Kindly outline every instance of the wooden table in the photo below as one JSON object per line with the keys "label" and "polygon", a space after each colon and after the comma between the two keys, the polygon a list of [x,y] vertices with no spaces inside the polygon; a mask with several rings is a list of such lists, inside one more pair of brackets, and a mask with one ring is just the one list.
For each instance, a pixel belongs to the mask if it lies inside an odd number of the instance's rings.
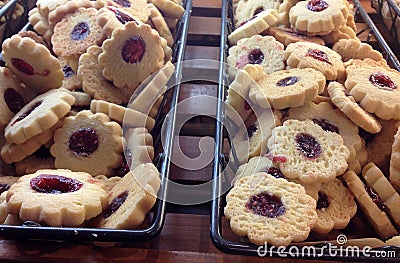
{"label": "wooden table", "polygon": [[[134,243],[124,244],[119,247],[100,248],[91,244],[74,244],[62,242],[18,241],[0,240],[0,261],[61,262],[181,262],[209,262],[213,261],[248,262],[292,262],[292,259],[275,259],[233,255],[225,254],[216,249],[210,240],[210,208],[209,203],[192,208],[172,205],[168,205],[165,225],[160,235],[151,241],[144,243]],[[220,27],[220,12],[221,0],[193,0],[193,10],[190,27],[186,59],[211,59],[218,60]],[[171,175],[172,179],[205,181],[210,180],[212,175],[212,166],[210,165],[200,171],[190,172],[181,169],[175,166],[172,167]],[[183,85],[180,99],[202,94],[216,96],[217,86],[208,84],[189,84]],[[196,156],[198,152],[198,143],[199,137],[189,136],[182,136],[179,140],[183,150],[188,156]],[[198,120],[200,127],[208,120]],[[206,13],[211,17],[203,17]],[[303,259],[296,262],[303,262]]]}

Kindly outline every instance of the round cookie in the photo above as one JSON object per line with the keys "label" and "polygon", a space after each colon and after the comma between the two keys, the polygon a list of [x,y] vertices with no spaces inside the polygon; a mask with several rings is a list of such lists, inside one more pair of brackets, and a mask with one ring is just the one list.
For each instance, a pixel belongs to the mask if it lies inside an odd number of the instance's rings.
{"label": "round cookie", "polygon": [[238,7],[235,14],[236,26],[237,27],[239,27],[243,22],[247,21],[263,11],[270,9],[278,10],[278,9],[280,5],[280,1],[274,0],[242,0],[238,2]]}
{"label": "round cookie", "polygon": [[100,214],[107,204],[107,193],[99,186],[94,183],[93,177],[89,174],[81,172],[72,172],[68,170],[40,170],[35,173],[27,175],[21,177],[16,184],[12,185],[8,191],[6,198],[7,202],[7,210],[10,214],[19,216],[22,221],[33,221],[51,226],[79,226],[86,220],[90,219]]}
{"label": "round cookie", "polygon": [[149,163],[150,164],[142,164],[132,171],[126,174],[112,189],[108,199],[108,207],[103,211],[101,220],[99,223],[98,227],[103,228],[133,229],[139,226],[144,220],[147,214],[154,205],[156,201],[156,196],[160,186],[159,172],[153,164]]}
{"label": "round cookie", "polygon": [[37,0],[36,3],[38,10],[44,17],[48,18],[50,12],[56,9],[58,6],[66,4],[70,0]]}
{"label": "round cookie", "polygon": [[99,176],[95,176],[94,178],[101,187],[109,194],[111,194],[111,192],[112,188],[123,178],[117,176],[111,177],[110,178],[103,175],[97,175]]}
{"label": "round cookie", "polygon": [[400,120],[400,73],[395,70],[390,70],[380,67],[364,67],[360,68],[355,68],[349,72],[345,84],[345,86],[351,96],[367,111],[375,114],[382,119],[386,120],[393,119]]}
{"label": "round cookie", "polygon": [[318,193],[317,209],[318,219],[315,226],[312,230],[318,233],[329,233],[333,229],[344,229],[349,223],[351,218],[355,215],[357,210],[357,206],[353,195],[343,184],[339,179],[335,179],[335,180],[329,183],[325,183],[321,185],[321,189]]}
{"label": "round cookie", "polygon": [[47,17],[43,16],[38,10],[38,8],[34,8],[29,11],[28,16],[29,23],[32,25],[33,29],[45,39],[47,43],[50,43],[53,32],[48,23],[48,21]]}
{"label": "round cookie", "polygon": [[26,84],[29,89],[34,89],[39,93],[43,93],[49,90],[60,87],[64,78],[64,75],[61,69],[60,63],[57,60],[44,45],[37,43],[32,39],[27,37],[21,37],[18,35],[13,35],[12,37],[5,40],[2,45],[2,54],[3,58],[6,62],[6,66],[24,83]]}
{"label": "round cookie", "polygon": [[325,43],[329,45],[333,45],[339,41],[343,39],[346,40],[354,40],[360,42],[360,41],[357,36],[356,33],[350,26],[345,25],[343,26],[337,30],[330,32],[329,34],[323,35],[321,37],[325,42]]}
{"label": "round cookie", "polygon": [[107,3],[115,6],[121,9],[135,17],[144,23],[147,21],[150,15],[150,11],[147,6],[147,1],[145,0],[112,0]]}
{"label": "round cookie", "polygon": [[311,33],[316,34],[320,34],[324,32],[330,32],[338,29],[342,26],[346,24],[347,18],[349,12],[344,0],[308,0],[299,2],[293,7],[292,7],[289,13],[289,20],[291,25],[298,31],[302,31]]}
{"label": "round cookie", "polygon": [[[238,41],[237,45],[233,46],[229,49],[229,54],[227,58],[227,62],[232,66],[228,69],[243,69],[245,65],[250,64],[257,64],[261,65],[266,73],[269,74],[276,71],[284,69],[285,65],[283,61],[284,59],[284,47],[281,43],[277,41],[271,36],[265,36],[255,35],[249,38],[244,38]],[[229,74],[234,76],[236,74],[236,70],[230,70]]]}
{"label": "round cookie", "polygon": [[130,95],[125,93],[121,90],[117,88],[111,83],[104,78],[102,74],[102,69],[98,63],[98,57],[102,50],[99,46],[92,46],[88,48],[86,53],[82,54],[79,60],[79,64],[77,72],[78,77],[82,83],[82,87],[83,91],[92,96],[98,100],[103,100],[118,104],[125,104],[130,100]]}
{"label": "round cookie", "polygon": [[306,194],[304,188],[300,185],[289,182],[281,178],[278,179],[266,173],[257,173],[252,176],[241,178],[230,191],[227,195],[226,200],[227,204],[224,210],[225,217],[229,220],[232,231],[239,236],[247,236],[251,242],[257,245],[262,245],[266,242],[271,245],[278,246],[286,246],[293,242],[299,242],[305,240],[308,236],[317,219],[317,215],[315,210],[316,202],[313,198]]}
{"label": "round cookie", "polygon": [[277,71],[268,75],[264,74],[261,78],[255,80],[255,84],[251,85],[250,88],[249,96],[253,103],[260,105],[262,107],[267,108],[271,107],[275,109],[282,109],[290,107],[298,107],[303,105],[304,103],[312,101],[317,95],[323,92],[326,80],[322,73],[311,68],[301,69],[295,68],[293,69]]}
{"label": "round cookie", "polygon": [[166,17],[177,19],[180,19],[183,15],[185,11],[185,10],[182,6],[178,4],[173,1],[167,0],[152,0],[151,3],[155,5]]}
{"label": "round cookie", "polygon": [[[341,136],[335,133],[329,131],[325,131],[318,125],[309,120],[304,121],[292,120],[288,120],[283,123],[283,126],[277,127],[272,131],[272,135],[268,142],[268,146],[270,150],[270,158],[282,160],[278,164],[283,173],[289,178],[299,178],[301,182],[311,183],[316,181],[325,183],[331,181],[337,176],[343,174],[346,170],[348,165],[347,163],[350,153],[346,146],[343,145],[343,140]],[[335,159],[334,163],[331,158]]]}
{"label": "round cookie", "polygon": [[54,143],[51,147],[51,153],[55,158],[55,167],[87,172],[93,175],[111,175],[112,169],[117,167],[122,161],[122,130],[119,124],[115,122],[111,122],[109,117],[102,113],[98,113],[94,114],[89,111],[81,111],[76,116],[72,116],[65,118],[63,127],[57,130],[54,136]]}
{"label": "round cookie", "polygon": [[35,98],[21,109],[11,120],[5,129],[5,139],[10,143],[21,144],[52,127],[63,117],[70,111],[71,107],[75,100],[75,98],[67,92],[55,89],[57,90],[51,90]]}
{"label": "round cookie", "polygon": [[312,68],[319,71],[324,74],[327,80],[343,79],[345,74],[345,69],[343,63],[339,54],[327,47],[318,44],[307,42],[295,42],[297,43],[292,43],[287,46],[285,52],[285,57],[287,65],[291,68]]}
{"label": "round cookie", "polygon": [[393,186],[399,193],[400,191],[400,128],[399,128],[394,138],[394,142],[392,146],[392,151],[390,163],[390,181]]}
{"label": "round cookie", "polygon": [[323,39],[317,36],[308,36],[297,32],[291,29],[287,28],[274,27],[270,27],[267,31],[266,33],[269,35],[273,36],[276,40],[282,43],[285,47],[292,43],[303,41],[304,42],[310,42],[315,43],[321,45],[325,45],[325,43]]}
{"label": "round cookie", "polygon": [[139,84],[146,79],[149,75],[162,67],[164,62],[164,52],[161,45],[161,39],[158,33],[146,24],[137,25],[134,23],[126,23],[123,28],[114,30],[111,39],[104,41],[102,48],[103,52],[99,55],[98,60],[100,65],[103,69],[102,73],[105,78],[113,82],[116,87],[130,91],[132,94]]}
{"label": "round cookie", "polygon": [[359,59],[364,60],[362,59],[369,58],[378,61],[382,60],[383,58],[381,53],[373,49],[370,45],[366,43],[362,43],[356,40],[352,39],[340,39],[332,48],[332,49],[341,55],[343,61],[347,61],[351,59]]}
{"label": "round cookie", "polygon": [[337,82],[330,82],[327,88],[330,97],[333,103],[351,120],[357,125],[367,131],[371,133],[378,133],[382,128],[380,123],[372,115],[367,112],[357,104],[353,97],[351,95],[347,95],[347,93],[343,85]]}
{"label": "round cookie", "polygon": [[279,13],[279,25],[282,26],[284,27],[282,28],[290,28],[289,13],[292,7],[296,5],[300,0],[283,0],[278,9]]}

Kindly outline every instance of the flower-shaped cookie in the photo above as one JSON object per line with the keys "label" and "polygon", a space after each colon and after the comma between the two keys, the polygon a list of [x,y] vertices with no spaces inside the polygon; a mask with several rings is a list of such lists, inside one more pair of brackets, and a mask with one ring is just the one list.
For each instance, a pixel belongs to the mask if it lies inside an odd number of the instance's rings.
{"label": "flower-shaped cookie", "polygon": [[233,232],[240,236],[247,236],[251,242],[263,246],[265,242],[275,246],[286,246],[293,242],[299,242],[305,240],[308,236],[317,219],[316,206],[316,202],[313,198],[306,194],[303,186],[289,182],[281,178],[277,179],[271,175],[264,173],[256,173],[254,175],[240,179],[227,195],[226,200],[227,204],[224,210],[225,216],[230,221],[230,225]]}
{"label": "flower-shaped cookie", "polygon": [[235,18],[236,22],[237,20],[236,27],[239,27],[243,22],[247,21],[255,16],[261,12],[265,10],[270,9],[278,10],[279,7],[281,2],[278,0],[242,0],[240,1],[239,1],[237,10],[236,11]]}
{"label": "flower-shaped cookie", "polygon": [[33,221],[45,224],[49,226],[79,226],[86,220],[90,219],[100,214],[107,204],[107,194],[101,187],[94,183],[95,181],[91,175],[83,172],[72,172],[68,170],[40,170],[35,173],[27,175],[21,177],[16,184],[12,185],[8,191],[6,198],[7,202],[7,209],[10,214],[19,216],[22,221]]}

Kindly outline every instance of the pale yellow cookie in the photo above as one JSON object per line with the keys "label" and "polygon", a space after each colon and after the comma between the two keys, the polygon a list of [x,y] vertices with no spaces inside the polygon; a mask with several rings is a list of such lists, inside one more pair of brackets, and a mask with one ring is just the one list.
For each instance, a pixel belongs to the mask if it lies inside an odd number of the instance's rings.
{"label": "pale yellow cookie", "polygon": [[71,58],[67,59],[62,57],[58,57],[58,59],[61,65],[61,68],[64,74],[64,79],[62,83],[61,88],[64,88],[68,90],[73,90],[80,89],[82,86],[82,81],[78,78],[77,74],[78,66],[78,59],[74,58]]}
{"label": "pale yellow cookie", "polygon": [[57,8],[58,6],[66,4],[70,0],[37,0],[36,3],[38,10],[44,17],[48,18],[49,13]]}
{"label": "pale yellow cookie", "polygon": [[185,9],[180,5],[169,0],[152,0],[151,2],[167,17],[178,19],[180,19],[183,15],[185,11]]}
{"label": "pale yellow cookie", "polygon": [[247,21],[263,11],[269,9],[273,9],[278,11],[278,9],[280,5],[280,1],[276,0],[242,0],[238,2],[238,8],[237,8],[235,13],[236,27],[239,27],[243,22]]}
{"label": "pale yellow cookie", "polygon": [[46,169],[55,169],[54,162],[54,157],[51,156],[50,151],[47,147],[43,146],[41,146],[38,150],[31,155],[19,162],[15,163],[15,166],[16,174],[21,176],[22,175],[34,173],[39,170]]}
{"label": "pale yellow cookie", "polygon": [[383,59],[382,54],[378,51],[374,50],[370,45],[366,43],[362,43],[356,40],[352,39],[341,39],[331,48],[335,51],[340,54],[343,60],[343,61],[347,61],[351,59],[359,59],[364,60],[362,59],[368,58],[372,59],[376,61],[379,61]]}
{"label": "pale yellow cookie", "polygon": [[278,9],[279,13],[279,25],[284,27],[285,28],[290,28],[289,13],[292,7],[296,5],[300,0],[283,0]]}
{"label": "pale yellow cookie", "polygon": [[126,142],[125,151],[125,157],[127,160],[130,171],[142,164],[151,163],[154,158],[154,154],[153,139],[151,135],[146,128],[134,128],[133,129],[129,129],[124,133],[124,137]]}
{"label": "pale yellow cookie", "polygon": [[34,8],[30,10],[28,14],[29,18],[28,19],[30,23],[33,27],[33,29],[45,39],[47,43],[50,43],[53,32],[48,23],[48,21],[47,17],[43,16],[38,10],[38,8]]}
{"label": "pale yellow cookie", "polygon": [[172,34],[167,25],[164,18],[158,9],[154,5],[150,3],[149,5],[148,3],[148,8],[150,11],[150,16],[149,18],[154,26],[155,29],[157,30],[161,37],[162,37],[166,40],[169,47],[172,47],[174,39],[173,38]]}
{"label": "pale yellow cookie", "polygon": [[392,147],[392,151],[390,163],[390,181],[397,191],[400,192],[400,128],[399,128],[394,138],[394,142]]}
{"label": "pale yellow cookie", "polygon": [[342,40],[353,40],[359,42],[361,42],[359,38],[357,37],[356,32],[349,26],[345,25],[343,26],[337,30],[330,32],[329,34],[323,35],[321,37],[325,42],[325,43],[329,45],[333,45],[339,41]]}
{"label": "pale yellow cookie", "polygon": [[317,36],[308,36],[297,32],[291,29],[287,28],[274,27],[270,27],[266,32],[267,34],[272,36],[278,41],[282,43],[285,47],[290,44],[293,43],[302,41],[316,43],[316,44],[325,45],[325,41],[321,38]]}
{"label": "pale yellow cookie", "polygon": [[150,15],[150,11],[147,6],[147,1],[145,0],[113,0],[108,2],[108,3],[124,10],[129,13],[133,16],[140,20],[140,21],[145,22],[147,21]]}

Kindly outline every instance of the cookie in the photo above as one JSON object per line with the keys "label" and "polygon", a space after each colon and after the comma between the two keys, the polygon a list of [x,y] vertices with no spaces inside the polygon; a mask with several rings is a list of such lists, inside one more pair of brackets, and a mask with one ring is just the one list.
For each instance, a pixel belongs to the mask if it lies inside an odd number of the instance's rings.
{"label": "cookie", "polygon": [[149,3],[148,6],[149,11],[150,9],[150,16],[149,18],[152,23],[154,27],[158,32],[161,37],[163,37],[167,42],[167,46],[172,47],[174,40],[172,34],[167,25],[163,16],[157,8],[153,4]]}
{"label": "cookie", "polygon": [[393,119],[400,120],[400,73],[395,70],[390,70],[380,67],[364,67],[360,68],[357,68],[349,72],[345,83],[345,86],[351,96],[367,111],[375,114],[382,119],[386,120]]}
{"label": "cookie", "polygon": [[78,91],[68,91],[75,99],[75,101],[73,105],[71,106],[80,107],[86,107],[90,106],[92,99],[92,97],[86,93]]}
{"label": "cookie", "polygon": [[290,28],[289,13],[292,7],[296,5],[300,0],[283,0],[278,9],[279,13],[279,25],[282,26],[284,27],[282,28]]}
{"label": "cookie", "polygon": [[54,162],[54,158],[51,156],[49,148],[45,147],[46,146],[41,146],[40,148],[31,155],[19,162],[15,163],[15,166],[16,174],[21,176],[22,175],[34,173],[39,170],[46,169],[55,169]]}
{"label": "cookie", "polygon": [[330,82],[327,88],[330,97],[333,103],[351,120],[357,125],[367,131],[371,133],[378,133],[381,129],[381,125],[376,118],[367,112],[356,102],[352,96],[348,94],[343,85],[337,82]]}
{"label": "cookie", "polygon": [[277,178],[283,178],[291,182],[297,183],[302,185],[305,189],[306,193],[316,200],[318,200],[318,192],[321,187],[321,183],[317,182],[309,184],[300,182],[298,179],[289,179],[283,174],[281,170],[274,165],[272,161],[265,156],[257,156],[250,159],[248,163],[241,165],[238,169],[235,176],[232,181],[232,186],[240,179],[247,176],[251,176],[253,174],[260,172],[265,172]]}
{"label": "cookie", "polygon": [[379,168],[373,163],[369,163],[362,169],[362,175],[367,185],[371,187],[381,199],[381,200],[386,208],[385,211],[389,216],[393,223],[396,228],[400,228],[400,210],[398,209],[400,206],[400,197],[399,195]]}
{"label": "cookie", "polygon": [[97,100],[102,100],[118,104],[125,104],[130,100],[130,95],[117,88],[111,83],[103,77],[102,73],[102,69],[98,63],[98,57],[102,50],[99,46],[92,46],[88,48],[86,53],[82,54],[79,60],[79,64],[77,72],[78,77],[82,83],[82,88],[84,92],[90,95]]}
{"label": "cookie", "polygon": [[395,246],[400,247],[400,235],[396,235],[398,236],[395,236],[385,241],[385,245],[388,246]]}
{"label": "cookie", "polygon": [[285,65],[283,61],[284,59],[284,46],[280,43],[270,36],[265,36],[255,35],[249,38],[244,38],[238,41],[237,45],[233,46],[229,49],[229,54],[227,58],[227,62],[232,66],[228,68],[230,75],[234,76],[236,73],[236,68],[243,69],[245,65],[250,64],[256,64],[261,65],[266,73],[269,74],[276,71],[284,69]]}
{"label": "cookie", "polygon": [[61,68],[64,74],[64,78],[62,83],[61,88],[64,88],[68,90],[74,90],[79,89],[82,87],[82,83],[80,79],[79,79],[77,75],[78,65],[78,59],[74,58],[71,58],[67,59],[62,57],[58,57],[59,63],[60,61]]}
{"label": "cookie", "polygon": [[355,68],[358,68],[366,66],[369,66],[376,67],[374,66],[381,67],[388,69],[392,69],[390,67],[384,59],[379,61],[376,61],[370,58],[366,58],[362,60],[358,59],[351,59],[344,63],[346,69],[346,73],[348,73]]}
{"label": "cookie", "polygon": [[185,11],[185,10],[182,6],[178,4],[173,1],[167,0],[152,0],[151,3],[157,7],[166,17],[177,19],[180,19],[183,15]]}
{"label": "cookie", "polygon": [[104,41],[102,48],[103,52],[99,55],[98,60],[100,65],[103,69],[102,73],[105,78],[113,82],[116,87],[129,90],[132,94],[139,84],[151,74],[161,68],[164,63],[164,53],[161,44],[161,39],[158,33],[146,24],[137,25],[134,23],[127,23],[123,27],[113,31],[111,39]]}
{"label": "cookie", "polygon": [[100,214],[107,204],[107,193],[99,186],[94,183],[93,177],[89,174],[81,172],[72,172],[68,170],[39,170],[36,173],[22,176],[16,184],[12,185],[8,191],[6,198],[7,202],[7,210],[10,214],[19,216],[22,221],[33,221],[50,226],[79,226],[86,220],[90,219]]}
{"label": "cookie", "polygon": [[44,17],[48,18],[50,12],[56,9],[58,6],[66,4],[70,0],[37,0],[36,3],[38,10]]}
{"label": "cookie", "polygon": [[45,46],[50,50],[51,48],[48,44],[44,39],[43,37],[38,35],[36,32],[32,31],[21,31],[17,34],[21,37],[28,37],[35,41],[37,43],[41,44]]}
{"label": "cookie", "polygon": [[11,120],[5,129],[5,139],[10,143],[21,144],[52,127],[63,117],[70,111],[71,107],[75,100],[75,98],[67,92],[59,90],[51,90],[35,98],[22,108]]}
{"label": "cookie", "polygon": [[285,47],[292,43],[303,41],[301,42],[310,42],[315,43],[321,45],[325,45],[325,43],[323,39],[317,36],[308,36],[297,32],[291,29],[287,28],[274,27],[270,27],[266,32],[268,35],[272,36],[278,41],[282,43]]}
{"label": "cookie", "polygon": [[295,68],[293,69],[277,71],[268,75],[264,74],[262,78],[255,80],[255,84],[250,86],[249,96],[252,101],[262,107],[267,108],[271,107],[275,109],[282,109],[290,107],[298,107],[303,105],[304,103],[312,101],[318,94],[323,92],[326,80],[322,73],[316,70],[310,68],[302,69]]}
{"label": "cookie", "polygon": [[266,173],[257,173],[252,176],[241,178],[230,191],[227,195],[226,200],[227,204],[224,210],[225,217],[229,220],[232,231],[239,236],[247,236],[251,242],[257,245],[262,245],[266,243],[276,246],[286,246],[293,242],[299,242],[305,240],[308,236],[317,219],[316,208],[316,201],[311,197],[305,193],[304,187],[281,178],[278,179]]}
{"label": "cookie", "polygon": [[244,22],[254,17],[261,12],[268,9],[278,10],[278,9],[280,5],[280,1],[274,0],[241,0],[238,4],[238,8],[237,8],[235,13],[236,27],[238,27]]}
{"label": "cookie", "polygon": [[60,63],[58,61],[50,52],[47,47],[34,41],[33,39],[25,37],[21,37],[18,35],[13,35],[12,37],[5,40],[2,45],[2,55],[7,67],[24,83],[26,84],[29,89],[34,89],[39,93],[43,93],[51,89],[57,88],[61,86],[64,75],[61,69]]}
{"label": "cookie", "polygon": [[153,139],[150,133],[144,128],[132,128],[134,129],[129,129],[124,133],[124,137],[126,141],[125,157],[128,163],[129,169],[132,170],[142,164],[151,163],[154,157]]}
{"label": "cookie", "polygon": [[286,64],[291,68],[312,68],[319,71],[324,74],[327,80],[344,79],[345,69],[343,63],[339,54],[327,47],[318,44],[307,42],[297,42],[289,44],[286,48],[285,53]]}
{"label": "cookie", "polygon": [[135,169],[124,176],[112,189],[108,199],[108,207],[103,211],[101,220],[98,227],[103,228],[132,229],[137,228],[144,220],[147,214],[154,205],[156,201],[156,196],[160,186],[159,172],[151,162],[150,164],[141,164]]}
{"label": "cookie", "polygon": [[324,32],[328,32],[338,30],[341,26],[345,25],[347,21],[347,17],[349,12],[344,0],[308,0],[298,2],[295,6],[290,9],[289,16],[289,20],[291,25],[298,31],[303,31],[315,34],[320,34]]}
{"label": "cookie", "polygon": [[400,128],[399,128],[394,138],[394,142],[392,146],[392,151],[390,163],[390,181],[393,186],[399,193],[400,191]]}
{"label": "cookie", "polygon": [[373,191],[371,187],[366,187],[359,177],[352,171],[348,171],[342,176],[350,190],[353,194],[359,206],[375,231],[381,238],[385,239],[393,236],[398,234],[398,233],[392,224],[386,213],[379,208],[377,204],[381,204],[379,196]]}
{"label": "cookie", "polygon": [[147,6],[147,1],[145,0],[126,0],[120,1],[122,0],[113,0],[108,2],[108,3],[117,7],[121,9],[135,17],[139,20],[145,23],[148,19],[150,15],[150,11]]}
{"label": "cookie", "polygon": [[266,30],[270,27],[276,25],[278,21],[278,12],[274,9],[268,9],[259,13],[249,20],[245,21],[240,25],[228,36],[228,40],[231,45],[236,45],[239,40],[244,38],[248,38],[254,35],[259,34]]}
{"label": "cookie", "polygon": [[50,43],[53,32],[49,25],[47,17],[46,17],[39,12],[38,8],[34,8],[29,11],[28,16],[29,23],[32,25],[33,29],[45,39],[47,43]]}
{"label": "cookie", "polygon": [[351,59],[359,59],[364,60],[362,59],[369,58],[375,60],[375,61],[379,61],[383,59],[382,54],[378,51],[374,50],[370,45],[366,43],[362,43],[356,40],[352,39],[342,39],[337,42],[332,48],[336,52],[341,55],[343,61],[347,61]]}
{"label": "cookie", "polygon": [[81,7],[74,12],[66,15],[60,22],[55,25],[53,34],[51,40],[54,52],[57,56],[70,57],[72,56],[78,58],[81,54],[85,53],[88,48],[93,45],[100,45],[103,40],[102,28],[97,24],[96,19],[98,12],[98,10],[94,8],[85,8]]}
{"label": "cookie", "polygon": [[154,119],[138,111],[115,104],[104,101],[98,100],[92,100],[90,104],[90,110],[94,113],[103,113],[107,115],[114,121],[118,122],[122,127],[122,123],[126,127],[145,127],[150,131],[154,128],[155,123]]}
{"label": "cookie", "polygon": [[357,206],[353,195],[343,184],[339,179],[335,179],[335,180],[329,183],[325,183],[321,185],[321,189],[318,193],[317,209],[318,219],[315,226],[312,230],[318,233],[329,233],[333,229],[344,229],[349,223],[351,218],[355,215],[357,210]]}
{"label": "cookie", "polygon": [[362,42],[358,38],[355,31],[350,27],[346,25],[345,25],[336,30],[329,33],[330,34],[322,35],[321,37],[325,42],[325,43],[329,45],[333,45],[339,41],[343,39],[344,40],[354,40],[360,42]]}
{"label": "cookie", "polygon": [[55,167],[87,172],[93,175],[111,175],[112,169],[117,167],[122,161],[122,130],[120,125],[115,122],[111,122],[109,117],[102,113],[98,113],[94,114],[89,111],[81,111],[76,116],[72,116],[65,118],[63,127],[57,130],[54,136],[54,143],[51,147],[51,153],[55,158]]}
{"label": "cookie", "polygon": [[[272,135],[268,142],[268,146],[270,150],[270,158],[281,161],[278,164],[283,173],[289,178],[299,178],[301,182],[311,183],[316,181],[326,183],[331,181],[337,176],[343,174],[346,170],[348,165],[347,163],[350,153],[346,146],[343,145],[343,140],[341,136],[333,132],[323,130],[319,125],[315,124],[310,120],[303,121],[293,120],[286,120],[282,126],[277,127],[272,131]],[[334,163],[331,158],[335,159]]]}

